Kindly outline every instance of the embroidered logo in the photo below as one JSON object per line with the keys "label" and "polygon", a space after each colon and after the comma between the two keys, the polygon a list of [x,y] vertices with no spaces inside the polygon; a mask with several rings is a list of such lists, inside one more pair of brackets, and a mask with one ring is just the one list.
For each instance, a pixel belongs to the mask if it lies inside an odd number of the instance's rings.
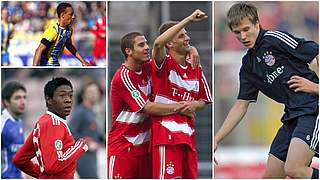
{"label": "embroidered logo", "polygon": [[263,56],[263,58],[265,62],[268,66],[273,66],[274,65],[276,60],[274,56],[273,56],[271,51],[266,51]]}
{"label": "embroidered logo", "polygon": [[56,150],[60,151],[61,149],[62,151],[63,145],[62,141],[58,139],[59,140],[57,140],[54,142]]}
{"label": "embroidered logo", "polygon": [[167,166],[166,169],[166,173],[170,175],[174,174],[175,168],[174,170],[174,165],[170,160],[169,164],[165,165]]}
{"label": "embroidered logo", "polygon": [[140,92],[138,90],[134,90],[131,92],[131,96],[135,99],[136,99],[140,96]]}
{"label": "embroidered logo", "polygon": [[309,142],[310,138],[310,135],[307,135],[306,137],[306,141],[307,139]]}

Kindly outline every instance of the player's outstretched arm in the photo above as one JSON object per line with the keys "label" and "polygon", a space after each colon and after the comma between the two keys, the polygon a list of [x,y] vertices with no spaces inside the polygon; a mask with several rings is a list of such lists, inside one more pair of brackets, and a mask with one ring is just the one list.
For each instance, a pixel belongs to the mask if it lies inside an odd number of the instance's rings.
{"label": "player's outstretched arm", "polygon": [[81,62],[82,66],[90,66],[90,64],[84,60],[84,59],[77,50],[71,42],[72,41],[70,41],[66,43],[66,47],[77,59]]}
{"label": "player's outstretched arm", "polygon": [[42,43],[40,43],[40,44],[36,50],[35,53],[33,60],[33,66],[39,66],[39,62],[41,57],[42,52],[46,49],[46,46]]}
{"label": "player's outstretched arm", "polygon": [[242,119],[246,113],[250,102],[249,101],[241,100],[237,100],[229,112],[221,127],[216,134],[214,138],[214,152],[217,148],[217,147],[222,140],[235,128]]}
{"label": "player's outstretched arm", "polygon": [[165,45],[172,40],[174,36],[188,24],[191,22],[195,22],[200,21],[207,18],[207,15],[203,12],[201,10],[197,9],[189,16],[185,18],[177,24],[174,26],[170,28],[165,32],[156,38],[155,42],[154,43],[153,51],[152,55],[158,65],[160,65],[164,59],[166,53],[165,50]]}

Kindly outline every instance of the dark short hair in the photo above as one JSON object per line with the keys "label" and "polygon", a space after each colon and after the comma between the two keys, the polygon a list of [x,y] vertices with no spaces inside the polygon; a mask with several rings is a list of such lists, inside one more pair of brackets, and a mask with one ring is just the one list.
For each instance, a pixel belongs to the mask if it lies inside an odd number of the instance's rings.
{"label": "dark short hair", "polygon": [[44,93],[45,97],[53,98],[54,93],[57,88],[63,85],[67,85],[68,86],[72,89],[73,89],[73,87],[70,81],[67,79],[63,77],[54,77],[53,79],[46,83],[45,87],[44,88]]}
{"label": "dark short hair", "polygon": [[160,36],[162,34],[169,29],[175,25],[179,23],[176,21],[170,21],[165,23],[164,23],[160,26],[159,31]]}
{"label": "dark short hair", "polygon": [[73,8],[71,7],[73,6],[69,3],[68,3],[62,2],[64,3],[60,3],[57,8],[57,14],[60,19],[61,14],[69,7]]}
{"label": "dark short hair", "polygon": [[227,23],[230,29],[232,30],[232,27],[239,25],[244,18],[248,18],[249,20],[252,24],[256,24],[259,20],[257,9],[254,5],[247,3],[242,2],[232,5],[231,8],[228,10],[227,15]]}
{"label": "dark short hair", "polygon": [[145,36],[142,33],[138,32],[131,32],[127,34],[122,37],[120,42],[121,50],[125,57],[126,59],[128,56],[125,51],[126,48],[133,49],[134,47],[134,39],[138,36]]}
{"label": "dark short hair", "polygon": [[15,92],[19,90],[24,90],[22,91],[26,92],[26,88],[20,83],[15,81],[10,81],[12,82],[7,83],[2,90],[2,100],[5,100],[9,102],[12,96]]}

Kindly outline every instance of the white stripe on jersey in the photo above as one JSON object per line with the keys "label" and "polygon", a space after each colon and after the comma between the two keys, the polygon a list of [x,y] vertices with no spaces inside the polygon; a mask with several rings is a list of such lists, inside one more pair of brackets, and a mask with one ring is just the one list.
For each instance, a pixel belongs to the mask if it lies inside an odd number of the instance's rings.
{"label": "white stripe on jersey", "polygon": [[144,120],[147,116],[147,114],[143,113],[131,112],[125,111],[121,111],[121,112],[118,116],[116,120],[116,121],[126,123],[132,124],[130,123],[136,124],[144,121]]}
{"label": "white stripe on jersey", "polygon": [[69,158],[82,147],[83,143],[82,141],[77,141],[74,146],[71,146],[63,155],[63,157],[58,159],[59,161],[63,161],[68,159]]}
{"label": "white stripe on jersey", "polygon": [[134,146],[143,144],[144,143],[149,141],[150,139],[150,131],[147,131],[143,133],[139,133],[138,135],[134,136],[124,136],[126,139],[128,141],[134,145]]}
{"label": "white stripe on jersey", "polygon": [[319,115],[316,120],[315,128],[314,129],[311,142],[310,147],[311,149],[316,150],[316,148],[319,142],[318,135],[319,137],[319,126],[318,128],[319,124]]}
{"label": "white stripe on jersey", "polygon": [[[122,81],[127,89],[130,93],[130,94],[135,90],[137,90],[133,85],[130,79],[129,74],[129,70],[127,70],[127,69],[123,67],[121,71],[121,72],[120,76]],[[140,96],[136,98],[134,98],[137,103],[141,109],[142,108],[143,108],[146,103],[144,99]]]}
{"label": "white stripe on jersey", "polygon": [[109,165],[109,179],[113,179],[113,171],[115,160],[115,156],[110,156]]}
{"label": "white stripe on jersey", "polygon": [[177,103],[177,102],[166,97],[160,95],[156,95],[154,102],[157,102],[165,104],[170,104]]}
{"label": "white stripe on jersey", "polygon": [[169,130],[169,131],[174,132],[182,132],[189,135],[190,136],[196,131],[193,129],[186,123],[179,124],[174,121],[163,121],[162,120],[161,125]]}
{"label": "white stripe on jersey", "polygon": [[213,100],[211,94],[210,89],[207,82],[203,72],[202,73],[202,82],[204,86],[205,91],[207,98],[208,101],[213,102]]}
{"label": "white stripe on jersey", "polygon": [[278,31],[268,31],[263,35],[267,35],[275,37],[285,43],[289,46],[294,49],[297,47],[298,43],[298,42],[286,34]]}
{"label": "white stripe on jersey", "polygon": [[161,145],[159,146],[160,160],[160,174],[159,179],[164,179],[165,171],[165,145]]}
{"label": "white stripe on jersey", "polygon": [[169,79],[169,80],[171,83],[183,88],[184,88],[188,91],[200,92],[199,91],[199,81],[195,80],[183,80],[179,74],[175,71],[174,70],[170,70]]}

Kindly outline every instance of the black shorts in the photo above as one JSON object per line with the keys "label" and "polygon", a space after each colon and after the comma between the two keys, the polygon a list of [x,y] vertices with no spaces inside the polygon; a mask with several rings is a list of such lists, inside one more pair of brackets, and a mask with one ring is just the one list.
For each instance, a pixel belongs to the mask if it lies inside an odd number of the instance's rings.
{"label": "black shorts", "polygon": [[295,137],[296,137],[302,140],[306,143],[307,143],[310,148],[311,149],[315,151],[315,155],[319,157],[319,142],[318,138],[319,130],[319,119],[320,118],[315,115],[303,115],[305,116],[298,117],[294,119],[287,122],[284,122],[283,124],[278,131],[276,136],[273,141],[270,148],[270,152],[268,152],[284,162],[286,161],[286,159],[291,139]]}

